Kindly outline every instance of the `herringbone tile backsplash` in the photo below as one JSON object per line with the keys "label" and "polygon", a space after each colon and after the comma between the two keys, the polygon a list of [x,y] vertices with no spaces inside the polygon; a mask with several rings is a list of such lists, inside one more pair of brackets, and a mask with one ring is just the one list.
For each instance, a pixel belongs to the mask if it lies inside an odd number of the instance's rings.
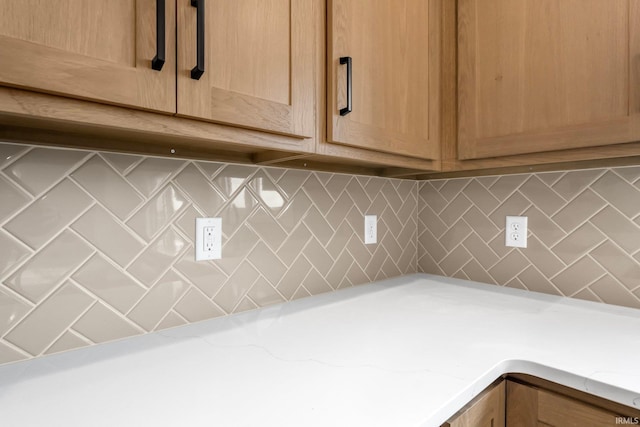
{"label": "herringbone tile backsplash", "polygon": [[[567,296],[625,306],[640,308],[640,166],[618,168],[430,181],[419,183],[419,270],[426,272],[547,293]],[[508,214],[528,216],[528,249],[505,248],[505,218]]]}
{"label": "herringbone tile backsplash", "polygon": [[[602,302],[640,308],[640,167],[631,167],[418,182],[284,169],[0,143],[0,364],[63,351],[225,315],[384,278],[420,271]],[[192,248],[196,216],[222,216],[223,228],[223,260],[195,263]],[[513,249],[504,247],[505,215],[526,215],[529,219],[529,248]],[[363,245],[364,214],[378,214],[378,245]]]}
{"label": "herringbone tile backsplash", "polygon": [[[380,279],[417,271],[417,182],[282,169],[9,144],[0,145],[0,364],[94,344],[237,312]],[[223,240],[223,260],[195,263],[193,249],[195,217],[222,216]],[[364,214],[378,214],[378,245],[363,245]]]}

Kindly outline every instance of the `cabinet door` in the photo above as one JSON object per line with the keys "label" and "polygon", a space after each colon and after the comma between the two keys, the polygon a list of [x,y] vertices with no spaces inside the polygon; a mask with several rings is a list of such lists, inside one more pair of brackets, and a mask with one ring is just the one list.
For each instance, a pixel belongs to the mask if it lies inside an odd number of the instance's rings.
{"label": "cabinet door", "polygon": [[197,38],[197,8],[191,6],[191,0],[178,0],[178,115],[301,137],[313,137],[315,128],[315,78],[314,65],[316,36],[313,17],[313,0],[207,0],[204,9],[204,72],[198,80],[192,78],[191,71],[197,64],[198,47]]}
{"label": "cabinet door", "polygon": [[[330,142],[374,150],[428,159],[439,158],[440,50],[441,0],[328,0],[328,101],[327,106],[328,138]],[[339,111],[347,106],[347,65],[340,63],[340,57],[350,57],[352,61],[352,111],[343,117]]]}
{"label": "cabinet door", "polygon": [[505,427],[505,384],[504,381],[499,384],[488,391],[478,399],[467,409],[446,424],[445,427]]}
{"label": "cabinet door", "polygon": [[175,112],[175,2],[168,0],[165,7],[166,61],[161,71],[151,69],[151,62],[156,54],[156,0],[0,0],[0,84],[98,101],[159,111]]}
{"label": "cabinet door", "polygon": [[471,159],[568,149],[637,141],[640,137],[640,63],[637,58],[640,53],[640,8],[637,0],[459,0],[458,19],[458,110],[459,159]]}
{"label": "cabinet door", "polygon": [[507,413],[506,418],[508,426],[531,427],[543,426],[556,427],[600,427],[616,424],[616,419],[618,415],[573,399],[567,398],[548,391],[538,389],[514,382],[507,381]]}

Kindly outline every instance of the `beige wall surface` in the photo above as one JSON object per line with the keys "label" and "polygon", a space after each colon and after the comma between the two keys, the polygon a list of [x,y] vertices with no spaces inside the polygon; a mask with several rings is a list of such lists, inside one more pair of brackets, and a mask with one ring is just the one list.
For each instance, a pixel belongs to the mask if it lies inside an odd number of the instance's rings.
{"label": "beige wall surface", "polygon": [[[640,308],[640,166],[616,168],[429,181],[419,183],[419,271],[547,293],[631,307]],[[524,249],[506,248],[504,240],[505,218],[508,214],[528,216],[528,247]]]}
{"label": "beige wall surface", "polygon": [[[412,181],[282,169],[0,143],[0,364],[72,349],[207,319],[417,271],[417,183]],[[223,260],[195,262],[193,253],[195,217],[222,217],[223,239]],[[364,214],[378,214],[378,245],[363,245]]]}

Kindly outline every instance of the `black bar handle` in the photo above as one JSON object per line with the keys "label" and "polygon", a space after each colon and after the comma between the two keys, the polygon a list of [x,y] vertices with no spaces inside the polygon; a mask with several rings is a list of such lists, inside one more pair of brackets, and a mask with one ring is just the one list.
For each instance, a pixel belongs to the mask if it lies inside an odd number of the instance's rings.
{"label": "black bar handle", "polygon": [[165,0],[156,0],[156,56],[152,60],[152,69],[154,70],[161,71],[165,62],[165,54],[166,50],[165,41],[165,4]]}
{"label": "black bar handle", "polygon": [[191,0],[191,6],[197,8],[197,64],[191,71],[191,78],[197,80],[204,74],[205,68],[204,64],[205,60],[205,13],[204,6],[205,0]]}
{"label": "black bar handle", "polygon": [[340,109],[340,116],[345,116],[352,112],[352,100],[353,96],[352,91],[352,57],[340,57],[340,64],[342,65],[347,64],[347,107]]}

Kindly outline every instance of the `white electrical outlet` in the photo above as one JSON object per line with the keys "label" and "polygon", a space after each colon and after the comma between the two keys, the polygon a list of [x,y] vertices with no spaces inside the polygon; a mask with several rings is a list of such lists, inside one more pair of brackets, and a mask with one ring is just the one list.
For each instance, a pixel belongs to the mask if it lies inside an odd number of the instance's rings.
{"label": "white electrical outlet", "polygon": [[222,229],[221,218],[196,218],[196,240],[195,245],[196,261],[221,259],[221,251]]}
{"label": "white electrical outlet", "polygon": [[528,218],[519,216],[506,216],[505,239],[505,245],[508,247],[527,248]]}
{"label": "white electrical outlet", "polygon": [[377,215],[365,215],[364,227],[364,231],[365,235],[364,238],[365,244],[377,244]]}

